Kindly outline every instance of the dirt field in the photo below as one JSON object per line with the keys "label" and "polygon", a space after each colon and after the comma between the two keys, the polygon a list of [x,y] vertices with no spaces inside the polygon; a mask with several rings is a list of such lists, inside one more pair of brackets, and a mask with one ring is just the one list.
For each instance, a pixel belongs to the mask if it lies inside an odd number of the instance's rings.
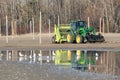
{"label": "dirt field", "polygon": [[0,37],[0,49],[98,49],[98,50],[102,49],[107,50],[111,49],[118,50],[120,49],[120,34],[114,33],[116,34],[108,33],[110,34],[106,33],[108,34],[104,34],[105,38],[105,42],[101,43],[94,43],[78,44],[70,44],[66,43],[60,44],[52,44],[51,41],[51,36],[52,38],[53,34],[43,34],[41,35],[42,39],[42,43],[40,45],[40,39],[38,34],[35,34],[34,38],[33,40],[33,35],[31,34],[22,35],[14,36],[15,37],[9,36],[8,39],[8,43],[6,43],[6,37],[4,36]]}

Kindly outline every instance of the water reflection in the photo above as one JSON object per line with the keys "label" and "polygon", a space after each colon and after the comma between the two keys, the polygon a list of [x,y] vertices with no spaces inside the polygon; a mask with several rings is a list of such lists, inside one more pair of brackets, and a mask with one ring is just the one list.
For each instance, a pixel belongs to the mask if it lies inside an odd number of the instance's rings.
{"label": "water reflection", "polygon": [[69,51],[71,50],[65,51],[61,50],[57,50],[56,52],[56,56],[54,57],[56,57],[55,62],[55,64],[66,65],[72,65],[72,67],[77,69],[81,69],[81,68],[85,70],[86,68],[87,70],[88,65],[94,65],[96,61],[98,56],[94,55],[96,54],[90,53],[92,54],[87,54],[87,51],[82,51],[78,50],[74,51]]}
{"label": "water reflection", "polygon": [[12,50],[14,51],[1,51],[0,54],[0,60],[3,61],[17,61],[22,62],[35,63],[44,63],[42,62],[46,63],[44,62],[50,62],[51,59],[50,58],[51,52],[49,55],[49,51],[44,51],[38,50],[40,51],[36,50],[26,51],[22,51],[18,50],[20,51]]}
{"label": "water reflection", "polygon": [[14,50],[10,51],[6,50],[8,51],[0,51],[0,61],[17,61],[23,63],[31,63],[29,64],[33,63],[42,64],[46,63],[53,64],[61,66],[75,69],[83,71],[95,72],[100,73],[111,74],[116,75],[120,75],[120,54],[119,54],[120,52],[116,52],[102,51],[87,51],[83,50],[85,51],[77,50],[51,50],[47,51],[35,50],[27,51],[27,50],[25,51],[21,50],[18,51]]}

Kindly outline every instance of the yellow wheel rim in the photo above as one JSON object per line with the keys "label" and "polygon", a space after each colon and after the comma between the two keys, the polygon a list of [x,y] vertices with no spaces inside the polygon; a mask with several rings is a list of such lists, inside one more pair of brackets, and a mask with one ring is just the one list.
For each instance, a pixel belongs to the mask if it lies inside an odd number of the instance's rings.
{"label": "yellow wheel rim", "polygon": [[69,33],[67,36],[67,40],[69,43],[71,39],[71,35]]}
{"label": "yellow wheel rim", "polygon": [[68,60],[71,60],[71,52],[72,51],[68,50]]}
{"label": "yellow wheel rim", "polygon": [[81,42],[80,36],[77,36],[76,38],[76,42],[79,43]]}
{"label": "yellow wheel rim", "polygon": [[81,54],[81,51],[79,50],[76,51],[78,56],[82,55]]}

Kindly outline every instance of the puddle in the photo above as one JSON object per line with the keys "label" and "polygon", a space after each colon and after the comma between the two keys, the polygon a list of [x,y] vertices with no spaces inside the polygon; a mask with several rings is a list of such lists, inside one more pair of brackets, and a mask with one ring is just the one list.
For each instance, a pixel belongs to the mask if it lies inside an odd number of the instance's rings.
{"label": "puddle", "polygon": [[[59,72],[63,74],[61,71],[63,71],[65,69],[70,70],[68,69],[75,71],[86,73],[99,74],[110,75],[114,76],[112,79],[116,79],[117,80],[117,78],[115,78],[115,76],[118,76],[120,75],[120,52],[118,51],[96,51],[78,50],[43,50],[45,51],[37,50],[12,50],[2,51],[1,49],[0,54],[0,64],[5,63],[3,64],[7,63],[8,64],[14,62],[12,63],[16,63],[16,65],[22,64],[30,66],[33,65],[31,66],[40,65],[38,66],[44,65],[46,64],[50,66],[51,64],[53,67],[53,65],[60,70]],[[51,67],[49,68],[53,70],[54,70],[54,68],[52,69]],[[66,72],[65,73],[68,75]],[[91,80],[93,80],[92,78]],[[102,80],[104,80],[103,78]]]}

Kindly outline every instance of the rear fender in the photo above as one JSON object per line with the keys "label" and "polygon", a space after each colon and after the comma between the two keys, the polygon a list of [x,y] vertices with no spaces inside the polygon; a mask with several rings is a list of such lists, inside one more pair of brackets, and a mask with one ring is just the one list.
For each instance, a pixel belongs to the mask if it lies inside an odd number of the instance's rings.
{"label": "rear fender", "polygon": [[79,34],[83,37],[87,36],[86,35],[86,33],[84,29],[79,29]]}

